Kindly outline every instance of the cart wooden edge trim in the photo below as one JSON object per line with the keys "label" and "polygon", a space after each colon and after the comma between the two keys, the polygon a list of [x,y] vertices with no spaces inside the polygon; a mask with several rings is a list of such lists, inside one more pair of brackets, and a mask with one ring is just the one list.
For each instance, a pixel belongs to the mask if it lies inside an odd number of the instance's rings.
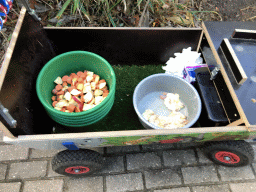
{"label": "cart wooden edge trim", "polygon": [[76,29],[74,30],[79,29],[79,30],[82,29],[92,29],[101,30],[105,29],[112,30],[161,30],[159,31],[164,30],[171,30],[169,29],[174,30],[202,30],[202,28],[201,27],[193,28],[192,27],[188,28],[175,28],[169,27],[163,28],[147,27],[42,27],[45,29]]}
{"label": "cart wooden edge trim", "polygon": [[250,126],[250,123],[249,123],[243,110],[241,105],[240,104],[236,94],[234,90],[226,72],[219,57],[217,52],[215,48],[205,25],[203,21],[202,23],[202,27],[205,34],[207,40],[211,49],[216,60],[218,65],[220,66],[220,70],[223,76],[225,82],[230,92],[231,96],[233,99],[239,113],[243,121],[247,127]]}
{"label": "cart wooden edge trim", "polygon": [[241,119],[239,119],[227,125],[228,126],[237,126],[243,123],[243,120]]}
{"label": "cart wooden edge trim", "polygon": [[1,90],[4,79],[10,62],[14,49],[14,48],[16,44],[19,33],[24,19],[26,11],[25,7],[23,6],[20,12],[20,15],[18,19],[17,23],[13,32],[11,40],[9,45],[6,51],[6,52],[2,66],[0,70],[0,90]]}
{"label": "cart wooden edge trim", "polygon": [[231,126],[229,127],[218,127],[196,128],[189,128],[184,131],[184,129],[180,128],[181,129],[161,130],[140,130],[118,131],[96,132],[73,133],[55,134],[33,135],[21,135],[14,139],[7,136],[4,137],[4,141],[11,141],[16,139],[25,141],[34,140],[32,141],[39,140],[37,141],[50,140],[59,140],[68,139],[73,138],[71,139],[88,138],[95,138],[112,137],[116,137],[137,136],[159,135],[160,135],[191,134],[197,134],[225,132],[248,132],[248,131],[247,127],[243,126]]}
{"label": "cart wooden edge trim", "polygon": [[[17,23],[13,32],[11,40],[6,52],[4,60],[2,64],[2,67],[0,71],[0,90],[1,90],[4,79],[10,62],[14,49],[15,46],[17,41],[20,30],[24,19],[25,18],[26,8],[23,6],[20,12],[20,14]],[[0,122],[0,131],[2,131],[4,135],[9,137],[12,138],[17,138],[7,129],[2,122]]]}
{"label": "cart wooden edge trim", "polygon": [[196,52],[199,52],[201,45],[201,44],[203,37],[204,33],[202,29],[201,33],[197,47]]}
{"label": "cart wooden edge trim", "polygon": [[255,126],[253,127],[248,127],[248,131],[251,133],[248,135],[252,135],[249,137],[253,137],[251,138],[255,139],[254,135],[256,135],[256,127]]}
{"label": "cart wooden edge trim", "polygon": [[5,126],[0,120],[0,131],[4,134],[2,135],[6,136],[10,138],[14,138],[12,139],[16,138]]}
{"label": "cart wooden edge trim", "polygon": [[256,35],[256,30],[252,30],[242,29],[235,29],[232,35],[231,34],[231,38],[237,39],[241,39],[239,38],[244,39],[254,39],[252,40],[256,39],[255,36],[250,38],[239,37],[235,37],[238,35],[236,34],[243,33],[245,35],[249,35],[247,34],[252,35]]}
{"label": "cart wooden edge trim", "polygon": [[235,32],[240,32],[247,33],[251,33],[256,34],[256,30],[240,29],[234,29],[234,31],[232,37],[233,37]]}

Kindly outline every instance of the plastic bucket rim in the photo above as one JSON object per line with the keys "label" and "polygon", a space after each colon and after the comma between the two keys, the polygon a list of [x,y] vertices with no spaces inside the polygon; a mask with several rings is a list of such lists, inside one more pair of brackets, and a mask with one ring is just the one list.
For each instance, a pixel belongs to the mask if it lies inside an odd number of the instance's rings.
{"label": "plastic bucket rim", "polygon": [[65,123],[61,122],[62,123],[55,121],[58,123],[68,127],[82,127],[91,125],[98,122],[99,121],[106,117],[112,108],[114,104],[115,103],[111,103],[109,108],[107,109],[107,113],[103,114],[100,118],[92,120],[92,121],[89,122],[91,123],[86,123],[80,124],[82,123],[77,124],[73,124],[71,125],[67,123],[63,122]]}
{"label": "plastic bucket rim", "polygon": [[[111,95],[115,94],[116,80],[116,76],[112,67],[107,60],[102,57],[101,56],[91,52],[85,51],[71,51],[69,52],[63,53],[53,58],[45,64],[39,73],[39,74],[36,81],[36,90],[38,98],[43,106],[48,110],[59,115],[64,116],[74,116],[80,115],[78,116],[89,114],[93,111],[95,111],[103,105],[108,101]],[[99,104],[95,106],[92,110],[84,111],[77,113],[67,113],[60,111],[57,110],[47,104],[47,102],[42,99],[43,97],[40,91],[40,86],[39,84],[42,78],[41,78],[44,72],[51,64],[51,63],[60,58],[64,55],[67,56],[65,55],[75,54],[73,53],[84,54],[84,53],[92,55],[97,58],[103,61],[107,66],[110,69],[113,83],[112,88],[109,92],[109,95]]]}
{"label": "plastic bucket rim", "polygon": [[200,97],[196,89],[189,83],[185,80],[177,76],[171,74],[165,73],[158,73],[149,76],[140,81],[138,85],[136,87],[134,91],[133,98],[133,105],[138,117],[148,126],[153,129],[165,129],[154,125],[145,120],[141,113],[138,110],[138,106],[135,98],[137,97],[138,91],[138,90],[144,82],[153,77],[164,76],[168,76],[173,77],[179,79],[185,83],[192,89],[196,96],[198,103],[198,108],[199,108],[196,114],[194,119],[186,125],[183,127],[180,128],[188,128],[192,126],[198,119],[201,113],[202,107],[202,105]]}

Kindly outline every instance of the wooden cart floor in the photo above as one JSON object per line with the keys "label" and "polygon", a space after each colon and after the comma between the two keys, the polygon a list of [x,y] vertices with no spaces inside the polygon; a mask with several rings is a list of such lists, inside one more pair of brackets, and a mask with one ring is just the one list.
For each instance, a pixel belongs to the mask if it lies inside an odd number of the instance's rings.
{"label": "wooden cart floor", "polygon": [[[113,66],[116,76],[117,81],[116,86],[116,91],[114,104],[111,110],[107,116],[100,121],[94,124],[84,127],[80,127],[76,128],[72,127],[65,127],[58,125],[55,127],[55,131],[52,133],[61,133],[84,132],[111,131],[128,130],[139,130],[144,128],[139,121],[136,113],[133,106],[133,93],[135,88],[140,81],[148,76],[158,73],[163,73],[164,71],[162,68],[163,65],[159,64],[160,65],[148,65],[144,66],[130,65],[118,65]],[[199,121],[193,126],[200,126]]]}

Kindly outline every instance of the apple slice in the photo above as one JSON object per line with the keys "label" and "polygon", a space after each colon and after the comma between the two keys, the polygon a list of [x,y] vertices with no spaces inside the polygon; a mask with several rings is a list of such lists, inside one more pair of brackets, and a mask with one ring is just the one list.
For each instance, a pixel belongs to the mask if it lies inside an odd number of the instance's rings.
{"label": "apple slice", "polygon": [[89,74],[86,78],[87,83],[88,82],[91,82],[93,80],[93,76],[89,76]]}
{"label": "apple slice", "polygon": [[94,91],[94,95],[97,96],[101,96],[103,93],[103,91],[99,89],[97,89]]}
{"label": "apple slice", "polygon": [[95,105],[96,105],[100,104],[103,100],[103,96],[96,96],[95,99]]}
{"label": "apple slice", "polygon": [[89,76],[93,77],[94,73],[95,72],[87,71],[87,76]]}
{"label": "apple slice", "polygon": [[88,92],[88,93],[84,95],[84,101],[87,102],[91,101],[93,97],[93,96],[92,92]]}
{"label": "apple slice", "polygon": [[108,96],[109,93],[108,92],[104,92],[102,96],[104,97],[104,98]]}
{"label": "apple slice", "polygon": [[105,79],[101,79],[98,83],[100,84],[101,83],[106,82]]}
{"label": "apple slice", "polygon": [[65,99],[69,101],[72,99],[70,98],[72,98],[70,93],[68,92],[66,92],[64,96]]}
{"label": "apple slice", "polygon": [[84,105],[85,104],[82,103],[78,104],[78,107],[80,111],[83,111],[83,107]]}
{"label": "apple slice", "polygon": [[62,84],[63,82],[61,77],[58,77],[53,81],[57,84]]}
{"label": "apple slice", "polygon": [[76,106],[72,104],[71,104],[67,106],[67,110],[70,112],[73,112],[74,111]]}
{"label": "apple slice", "polygon": [[91,101],[87,102],[87,104],[94,104],[95,100],[94,96]]}
{"label": "apple slice", "polygon": [[100,90],[106,91],[107,90],[108,92],[108,87],[106,86],[104,87]]}
{"label": "apple slice", "polygon": [[77,86],[77,89],[81,91],[83,90],[83,85],[84,87],[83,83],[79,83]]}
{"label": "apple slice", "polygon": [[76,106],[75,108],[75,112],[80,112],[81,111],[79,107]]}
{"label": "apple slice", "polygon": [[59,101],[63,99],[65,97],[62,95],[57,95],[57,101]]}
{"label": "apple slice", "polygon": [[99,83],[99,89],[101,89],[105,87],[106,86],[106,82],[101,82],[103,83]]}
{"label": "apple slice", "polygon": [[96,85],[97,83],[98,85],[98,83],[100,79],[99,75],[95,75],[94,81]]}
{"label": "apple slice", "polygon": [[91,82],[90,86],[91,84],[91,89],[94,90],[96,89],[96,83],[95,82]]}
{"label": "apple slice", "polygon": [[84,84],[83,93],[87,93],[91,91],[92,90],[90,84],[91,83],[86,83]]}
{"label": "apple slice", "polygon": [[83,109],[83,111],[86,111],[94,107],[92,106],[94,105],[88,104],[84,104]]}
{"label": "apple slice", "polygon": [[74,89],[70,92],[72,95],[76,95],[75,96],[80,94],[81,92],[76,89]]}
{"label": "apple slice", "polygon": [[56,103],[55,107],[63,108],[64,107],[68,105],[68,102],[65,100],[61,100],[57,103]]}
{"label": "apple slice", "polygon": [[77,98],[79,97],[73,96],[72,98],[72,100],[73,98],[76,103],[77,104],[73,104],[80,110],[79,112],[83,110],[83,101],[82,103],[81,99]]}
{"label": "apple slice", "polygon": [[54,107],[54,109],[61,111],[62,108],[58,107]]}
{"label": "apple slice", "polygon": [[78,97],[74,96],[71,97],[75,100],[73,101],[75,101],[79,104],[81,104],[82,103],[80,99]]}
{"label": "apple slice", "polygon": [[69,87],[67,86],[63,86],[62,91],[68,90]]}
{"label": "apple slice", "polygon": [[76,84],[77,80],[77,78],[73,78],[72,81],[72,85],[74,86]]}
{"label": "apple slice", "polygon": [[64,112],[66,111],[66,107],[62,107],[61,111]]}

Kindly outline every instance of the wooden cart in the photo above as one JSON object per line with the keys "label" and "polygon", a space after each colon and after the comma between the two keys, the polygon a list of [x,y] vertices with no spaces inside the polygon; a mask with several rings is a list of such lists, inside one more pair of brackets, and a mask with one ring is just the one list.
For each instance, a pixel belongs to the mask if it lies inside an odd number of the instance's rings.
{"label": "wooden cart", "polygon": [[[227,166],[242,166],[252,162],[254,156],[252,146],[243,140],[254,139],[256,130],[256,82],[255,63],[256,39],[255,35],[256,23],[246,22],[205,22],[201,28],[116,28],[100,27],[96,28],[84,27],[63,27],[59,28],[43,27],[27,13],[23,6],[0,72],[0,85],[1,117],[0,128],[4,135],[4,142],[31,148],[46,150],[56,149],[63,150],[54,157],[52,162],[53,170],[59,173],[73,176],[90,174],[101,167],[104,158],[98,153],[89,149],[95,147],[138,145],[157,143],[177,143],[200,142],[207,156],[214,162]],[[132,105],[132,99],[133,87],[128,84],[123,88],[127,89],[126,96],[119,96],[118,91],[123,89],[117,85],[115,103],[112,109],[120,107],[120,114],[111,114],[105,117],[100,129],[92,126],[76,132],[74,128],[63,127],[52,121],[45,112],[37,97],[35,89],[35,82],[40,69],[51,59],[55,56],[62,53],[75,50],[83,50],[93,52],[105,58],[110,64],[119,68],[137,66],[142,70],[144,66],[153,65],[160,69],[175,52],[179,52],[188,47],[202,54],[205,63],[209,66],[196,71],[198,81],[195,86],[200,94],[203,105],[202,113],[197,123],[189,129],[147,130],[143,128],[138,119]],[[117,78],[132,77],[131,71],[126,73],[116,74]],[[130,106],[123,108],[123,103],[130,102]],[[66,132],[57,131],[63,128]]]}

